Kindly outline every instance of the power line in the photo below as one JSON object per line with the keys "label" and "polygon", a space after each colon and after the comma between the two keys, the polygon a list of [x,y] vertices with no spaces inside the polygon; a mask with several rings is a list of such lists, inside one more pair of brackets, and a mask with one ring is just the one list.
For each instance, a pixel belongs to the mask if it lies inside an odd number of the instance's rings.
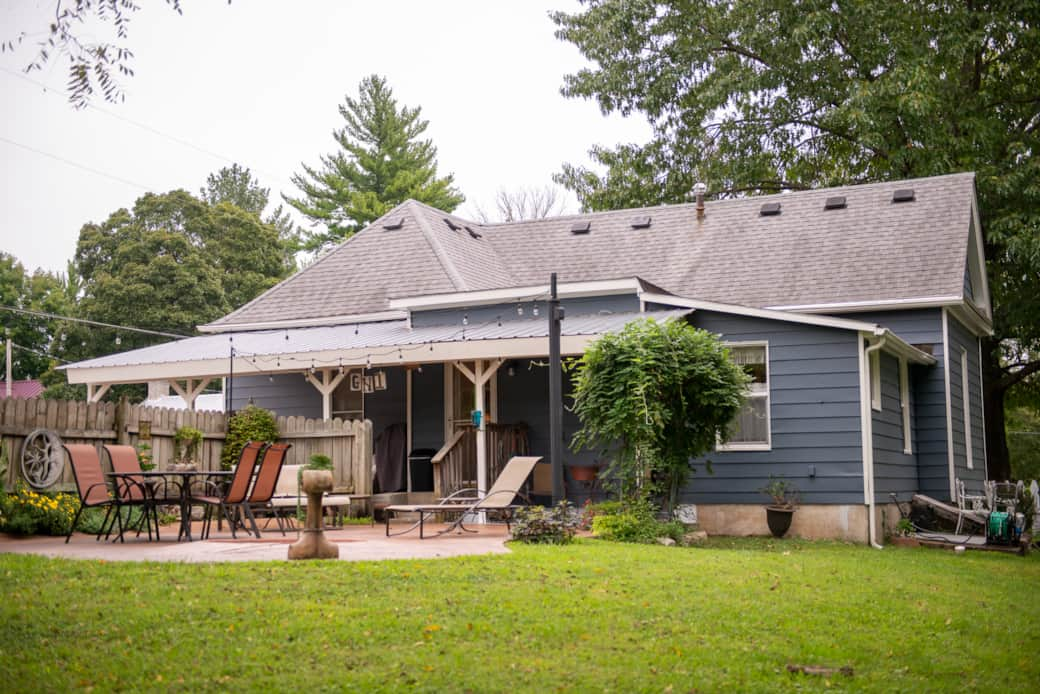
{"label": "power line", "polygon": [[12,341],[12,346],[17,349],[35,354],[36,355],[50,359],[53,359],[66,364],[71,362],[58,356],[49,354],[26,346],[21,345]]}
{"label": "power line", "polygon": [[66,321],[138,333],[179,339],[192,337],[188,335],[171,333],[118,325],[85,319],[77,318],[39,311],[36,311],[0,305],[0,310],[4,310],[16,313]]}
{"label": "power line", "polygon": [[[155,135],[161,137],[210,157],[232,164],[238,163],[236,160],[204,148],[177,136],[163,132],[151,126],[88,102],[87,107],[98,112],[129,124]],[[45,84],[16,71],[0,66],[0,70],[41,88],[47,93],[59,96],[58,92]],[[255,171],[284,185],[289,185],[288,181],[278,176],[254,167],[250,167]]]}
{"label": "power line", "polygon": [[0,141],[55,160],[100,176],[108,178],[124,184],[144,190],[149,192],[156,189],[154,186],[148,186],[133,182],[65,158],[0,136]]}

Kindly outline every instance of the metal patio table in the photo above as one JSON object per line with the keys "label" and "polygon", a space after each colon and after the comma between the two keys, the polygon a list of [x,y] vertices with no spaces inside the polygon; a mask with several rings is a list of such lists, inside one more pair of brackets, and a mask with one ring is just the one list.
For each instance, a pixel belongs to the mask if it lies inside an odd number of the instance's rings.
{"label": "metal patio table", "polygon": [[140,478],[144,487],[154,496],[155,484],[159,479],[180,478],[174,484],[179,490],[178,500],[180,508],[180,526],[177,540],[184,538],[192,542],[191,527],[191,489],[193,478],[230,478],[235,471],[225,470],[151,470],[149,471],[118,473],[107,473],[110,477],[119,478]]}

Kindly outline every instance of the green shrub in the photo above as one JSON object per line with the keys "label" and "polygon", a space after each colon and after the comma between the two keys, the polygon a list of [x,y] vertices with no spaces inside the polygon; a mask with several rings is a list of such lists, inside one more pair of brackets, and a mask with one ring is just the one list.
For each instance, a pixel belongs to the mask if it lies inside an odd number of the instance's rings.
{"label": "green shrub", "polygon": [[533,506],[519,510],[511,530],[512,539],[529,544],[569,544],[573,539],[579,523],[573,505],[564,499],[554,507]]}
{"label": "green shrub", "polygon": [[322,454],[312,454],[309,459],[309,463],[306,465],[306,469],[313,470],[334,470],[332,460],[329,456]]}
{"label": "green shrub", "polygon": [[183,463],[193,462],[197,460],[199,451],[204,437],[203,432],[193,427],[187,426],[182,426],[176,430],[173,441],[174,443],[174,462]]}
{"label": "green shrub", "polygon": [[29,489],[23,482],[19,481],[13,494],[0,494],[0,530],[13,534],[26,535],[40,534],[47,535],[67,535],[74,516],[79,507],[79,499],[74,495],[62,493],[52,494],[39,493]]}
{"label": "green shrub", "polygon": [[[97,535],[101,530],[106,514],[106,508],[91,507],[84,509],[77,523],[76,530],[83,533]],[[134,527],[141,523],[143,510],[139,507],[129,507],[122,509],[123,523],[123,528]],[[162,515],[159,522],[169,522],[169,516]],[[114,526],[114,532],[118,526]]]}
{"label": "green shrub", "polygon": [[646,544],[655,542],[659,537],[669,537],[677,542],[681,542],[686,528],[677,521],[662,522],[656,518],[656,509],[646,498],[625,503],[615,502],[605,502],[596,506],[592,521],[592,532],[601,539],[620,542],[642,543]]}
{"label": "green shrub", "polygon": [[229,469],[236,464],[245,445],[251,441],[260,441],[272,443],[278,438],[278,431],[273,413],[250,404],[230,417],[228,421],[228,429],[221,457],[221,464],[224,469]]}

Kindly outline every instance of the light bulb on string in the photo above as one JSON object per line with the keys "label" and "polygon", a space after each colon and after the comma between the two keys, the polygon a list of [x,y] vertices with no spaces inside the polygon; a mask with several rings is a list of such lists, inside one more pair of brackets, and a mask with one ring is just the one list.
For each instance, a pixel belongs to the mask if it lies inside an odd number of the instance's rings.
{"label": "light bulb on string", "polygon": [[533,316],[538,317],[540,312],[539,308],[537,304],[535,304],[532,309]]}
{"label": "light bulb on string", "polygon": [[522,317],[524,314],[524,310],[522,304],[517,304],[517,309],[516,307],[517,315]]}
{"label": "light bulb on string", "polygon": [[501,316],[497,316],[496,321],[497,319],[497,327],[502,327]]}
{"label": "light bulb on string", "polygon": [[121,338],[120,336],[116,336],[114,341],[117,346],[120,345],[121,345]]}
{"label": "light bulb on string", "polygon": [[468,325],[469,322],[468,318],[468,314],[464,314],[463,318],[462,319],[462,325],[464,326]]}

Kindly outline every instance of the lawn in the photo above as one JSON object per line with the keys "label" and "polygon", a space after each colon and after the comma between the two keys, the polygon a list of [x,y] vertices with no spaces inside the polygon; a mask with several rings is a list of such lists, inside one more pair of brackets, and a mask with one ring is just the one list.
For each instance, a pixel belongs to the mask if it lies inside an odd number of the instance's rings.
{"label": "lawn", "polygon": [[[834,543],[725,539],[697,549],[620,545],[587,540],[568,547],[514,546],[511,555],[423,561],[175,565],[60,560],[0,554],[0,667],[4,691],[133,690],[209,691],[310,689],[344,691],[782,691],[808,689],[883,691],[1033,691],[1040,680],[1040,602],[1040,558],[891,548],[882,551]],[[853,669],[851,674],[812,675],[788,673],[787,664]]]}

